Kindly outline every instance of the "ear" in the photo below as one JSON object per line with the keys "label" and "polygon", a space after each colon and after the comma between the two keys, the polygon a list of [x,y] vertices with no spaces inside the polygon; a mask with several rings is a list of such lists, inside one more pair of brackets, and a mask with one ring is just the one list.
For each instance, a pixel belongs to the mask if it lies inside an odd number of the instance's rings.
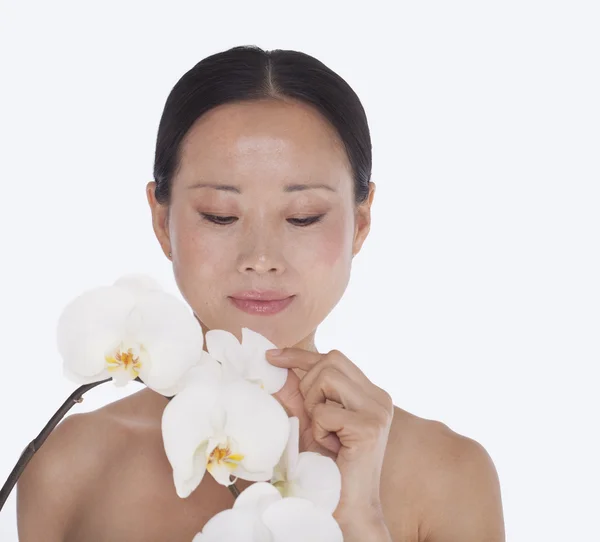
{"label": "ear", "polygon": [[172,250],[169,235],[168,221],[169,217],[169,206],[158,203],[155,196],[156,182],[152,181],[147,184],[146,191],[147,199],[151,209],[152,219],[152,223],[155,234],[165,254],[170,259],[167,254]]}
{"label": "ear", "polygon": [[355,256],[360,250],[370,230],[371,220],[371,209],[376,187],[375,183],[369,181],[369,194],[367,199],[356,208],[355,215],[355,229],[353,247],[353,256]]}

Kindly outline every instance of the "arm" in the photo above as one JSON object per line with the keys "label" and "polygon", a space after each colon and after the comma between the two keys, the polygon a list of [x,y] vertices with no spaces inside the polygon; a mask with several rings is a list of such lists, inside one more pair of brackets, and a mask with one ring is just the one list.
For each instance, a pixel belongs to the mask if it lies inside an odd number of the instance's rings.
{"label": "arm", "polygon": [[505,542],[505,532],[499,480],[495,466],[485,448],[472,439],[462,437],[455,441],[445,461],[440,481],[436,507],[437,512],[430,519],[425,542]]}
{"label": "arm", "polygon": [[86,481],[86,473],[82,471],[82,457],[83,445],[82,438],[86,418],[85,414],[74,414],[63,420],[48,437],[46,441],[32,458],[19,479],[17,486],[17,522],[20,542],[64,542],[68,536],[68,532],[82,488]]}

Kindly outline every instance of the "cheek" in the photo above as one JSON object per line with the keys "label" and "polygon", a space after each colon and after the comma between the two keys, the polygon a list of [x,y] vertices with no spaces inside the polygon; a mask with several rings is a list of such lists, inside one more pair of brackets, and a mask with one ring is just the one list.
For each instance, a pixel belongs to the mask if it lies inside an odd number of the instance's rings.
{"label": "cheek", "polygon": [[197,290],[203,289],[203,285],[214,284],[215,277],[222,276],[223,268],[227,263],[223,257],[223,252],[227,250],[223,245],[222,238],[202,232],[195,217],[187,216],[172,224],[172,243],[176,246],[177,254],[175,272],[180,278],[185,287]]}
{"label": "cheek", "polygon": [[323,263],[329,267],[334,267],[339,264],[344,264],[347,260],[347,255],[349,252],[349,242],[348,227],[341,219],[331,228],[324,234],[323,245],[321,248],[321,256]]}
{"label": "cheek", "polygon": [[353,234],[351,222],[342,219],[338,219],[314,238],[310,246],[306,248],[306,253],[303,261],[298,263],[307,296],[305,309],[307,320],[314,326],[318,325],[339,301],[348,285],[352,261],[352,242]]}
{"label": "cheek", "polygon": [[314,269],[322,268],[325,271],[331,272],[333,269],[340,266],[345,267],[350,264],[352,234],[350,225],[346,219],[339,218],[333,221],[325,228],[320,233],[320,235],[315,237],[305,249],[304,259],[305,264]]}
{"label": "cheek", "polygon": [[210,235],[200,235],[196,234],[189,237],[187,241],[187,245],[182,250],[186,253],[185,258],[181,257],[181,264],[186,267],[192,281],[197,284],[199,288],[212,290],[214,287],[209,286],[222,282],[223,278],[229,275],[231,270],[231,262],[229,256],[231,252],[221,238]]}

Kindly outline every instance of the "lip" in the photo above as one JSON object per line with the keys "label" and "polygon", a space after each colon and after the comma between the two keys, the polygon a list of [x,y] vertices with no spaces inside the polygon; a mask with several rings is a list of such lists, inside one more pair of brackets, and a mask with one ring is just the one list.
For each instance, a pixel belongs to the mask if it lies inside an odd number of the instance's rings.
{"label": "lip", "polygon": [[238,292],[230,296],[231,298],[241,300],[264,301],[279,301],[284,300],[290,297],[290,294],[280,290],[250,290]]}
{"label": "lip", "polygon": [[285,309],[291,304],[295,297],[294,295],[293,295],[283,299],[268,300],[246,299],[242,299],[231,296],[229,298],[235,307],[249,314],[258,315],[273,315],[279,313]]}

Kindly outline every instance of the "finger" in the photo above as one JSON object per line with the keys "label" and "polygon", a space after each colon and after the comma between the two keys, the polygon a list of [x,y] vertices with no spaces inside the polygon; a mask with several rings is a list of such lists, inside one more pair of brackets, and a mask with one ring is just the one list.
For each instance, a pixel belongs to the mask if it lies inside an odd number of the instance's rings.
{"label": "finger", "polygon": [[339,452],[342,447],[341,441],[335,432],[330,432],[326,431],[319,425],[317,421],[312,420],[312,431],[315,442],[327,450],[328,450],[335,455],[331,459],[336,459]]}
{"label": "finger", "polygon": [[345,409],[326,404],[318,404],[313,411],[312,421],[314,438],[319,444],[329,433],[335,433],[345,451],[354,453],[361,449],[369,449],[387,439],[391,420],[388,418],[350,411]]}
{"label": "finger", "polygon": [[304,370],[307,374],[303,376],[303,381],[306,380],[305,387],[310,386],[316,375],[311,375],[311,371],[323,364],[331,365],[359,384],[366,386],[373,385],[363,372],[350,360],[342,353],[336,349],[324,354],[313,352],[298,348],[285,348],[280,350],[266,350],[266,356],[267,360],[274,365],[287,368],[298,368]]}
{"label": "finger", "polygon": [[274,351],[276,350],[266,350],[266,359],[274,365],[290,369],[297,368],[308,372],[312,368],[322,359],[323,355],[317,352],[313,352],[299,348],[290,348],[292,347]]}
{"label": "finger", "polygon": [[333,406],[325,404],[320,404],[313,410],[312,424],[313,436],[316,442],[326,448],[331,449],[329,446],[335,445],[336,440],[332,439],[332,435],[336,436],[340,446],[335,450],[338,454],[342,447],[353,448],[359,444],[364,436],[363,428],[364,422],[357,413]]}
{"label": "finger", "polygon": [[310,417],[312,417],[315,406],[321,403],[325,404],[328,399],[339,403],[343,408],[354,411],[363,411],[370,408],[379,407],[364,391],[361,387],[336,369],[332,367],[324,367],[319,373],[313,384],[308,388],[303,388],[303,380],[299,386],[305,398],[305,402],[304,406]]}
{"label": "finger", "polygon": [[392,399],[387,392],[370,381],[362,371],[352,362],[346,356],[335,350],[323,356],[322,360],[315,365],[301,380],[300,385],[300,391],[305,397],[313,386],[315,382],[320,376],[321,371],[328,369],[333,369],[344,375],[344,377],[352,381],[358,386],[360,394],[370,397],[382,406],[387,409]]}

